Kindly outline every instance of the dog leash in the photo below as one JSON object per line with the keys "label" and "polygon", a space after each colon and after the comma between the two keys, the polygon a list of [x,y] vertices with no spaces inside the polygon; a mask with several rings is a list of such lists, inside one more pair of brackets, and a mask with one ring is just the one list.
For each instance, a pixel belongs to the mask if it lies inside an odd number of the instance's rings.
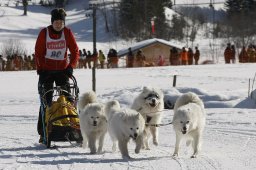
{"label": "dog leash", "polygon": [[67,132],[65,136],[65,139],[69,142],[72,147],[76,147],[77,148],[81,146],[81,143],[77,143],[77,145],[73,143],[72,142],[69,138],[68,135],[69,137],[69,132]]}
{"label": "dog leash", "polygon": [[[170,111],[174,109],[162,109],[162,110],[151,112],[147,112],[148,114],[153,113],[157,113],[165,111]],[[139,109],[138,110],[139,114],[142,109],[143,108],[141,108]]]}
{"label": "dog leash", "polygon": [[162,126],[166,126],[172,124],[172,122],[168,122],[168,123],[163,124],[165,123],[161,124],[153,124],[147,123],[144,125],[149,126],[158,127]]}

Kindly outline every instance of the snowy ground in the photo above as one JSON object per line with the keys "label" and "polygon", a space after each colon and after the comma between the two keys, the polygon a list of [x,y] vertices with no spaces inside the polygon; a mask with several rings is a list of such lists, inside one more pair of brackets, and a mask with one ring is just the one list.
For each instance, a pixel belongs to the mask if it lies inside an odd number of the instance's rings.
{"label": "snowy ground", "polygon": [[[252,170],[256,169],[256,164],[255,160],[256,154],[256,117],[255,110],[256,106],[255,102],[248,97],[248,82],[249,78],[253,78],[255,73],[255,64],[246,64],[224,65],[209,65],[166,67],[97,70],[97,94],[101,102],[105,102],[109,100],[115,99],[119,100],[123,107],[129,107],[132,101],[144,85],[149,85],[158,87],[164,91],[165,95],[171,99],[189,91],[197,93],[204,101],[206,108],[207,118],[207,122],[203,138],[203,146],[202,151],[199,157],[195,159],[191,159],[191,150],[185,146],[181,146],[181,153],[179,158],[175,159],[171,156],[174,150],[175,136],[171,124],[160,128],[160,137],[159,146],[155,146],[151,144],[151,151],[144,150],[139,154],[134,154],[134,144],[130,142],[129,147],[130,155],[136,159],[128,161],[122,160],[119,151],[115,153],[111,153],[111,141],[108,135],[105,141],[104,150],[104,154],[90,155],[88,149],[72,146],[67,142],[52,143],[57,147],[47,150],[45,146],[38,144],[38,137],[36,128],[39,104],[37,89],[37,76],[35,71],[5,72],[0,72],[0,80],[1,84],[0,95],[0,169],[8,170],[13,169],[25,170],[32,169],[59,169],[63,170],[68,169],[90,169],[99,170],[103,169],[107,170],[138,169],[165,170],[169,169],[182,170],[192,169],[196,170],[215,169],[221,170],[236,169]],[[75,70],[75,73],[81,93],[91,90],[91,70]],[[173,110],[165,110],[163,113],[163,122],[168,122],[172,120]],[[178,75],[176,88],[172,88],[172,81],[174,73]]]}
{"label": "snowy ground", "polygon": [[[39,98],[37,92],[37,76],[35,71],[5,72],[0,72],[0,169],[9,170],[17,169],[21,170],[50,169],[77,169],[114,170],[133,169],[160,170],[179,169],[186,170],[191,169],[198,170],[213,169],[224,170],[231,169],[252,170],[256,169],[255,159],[256,155],[256,118],[255,111],[256,105],[254,101],[248,97],[248,80],[253,78],[255,74],[255,64],[243,64],[225,65],[220,64],[216,65],[209,65],[165,67],[97,70],[97,94],[100,101],[105,102],[116,98],[125,107],[129,107],[136,96],[144,85],[156,86],[163,90],[168,99],[173,100],[183,93],[190,91],[194,92],[200,96],[206,106],[207,122],[203,138],[203,146],[201,155],[195,159],[190,159],[191,151],[183,145],[179,159],[173,159],[171,156],[174,150],[175,136],[171,125],[160,127],[160,141],[157,147],[151,144],[151,151],[142,150],[141,154],[134,154],[134,143],[129,144],[129,151],[134,160],[127,161],[122,160],[119,152],[111,153],[111,139],[107,136],[104,147],[104,154],[90,155],[89,150],[72,146],[67,142],[53,143],[55,149],[48,149],[44,146],[39,144],[36,128],[39,105]],[[12,5],[8,7],[3,5],[10,0],[1,0],[0,15],[0,45],[11,39],[22,40],[29,54],[34,52],[34,46],[39,30],[50,23],[50,14],[51,9],[36,5],[29,6],[28,16],[23,16],[23,7]],[[72,0],[73,4],[67,7],[67,25],[72,29],[81,48],[92,49],[92,18],[86,18],[83,4],[84,0]],[[100,25],[97,29],[97,47],[106,53],[110,47],[119,49],[129,46],[129,42],[123,43],[105,33],[104,25]],[[90,70],[74,70],[81,93],[91,90],[92,82]],[[195,43],[203,50],[209,51],[209,40],[199,37]],[[164,110],[163,123],[172,120],[173,110]],[[178,75],[176,88],[172,87],[173,75]],[[180,3],[191,3],[195,0],[181,0]],[[209,59],[206,53],[202,53],[202,58]],[[104,23],[103,19],[99,18],[98,23]],[[222,60],[222,51],[220,47],[219,53]],[[209,2],[209,0],[203,0],[199,2]],[[223,0],[214,0],[218,3]]]}

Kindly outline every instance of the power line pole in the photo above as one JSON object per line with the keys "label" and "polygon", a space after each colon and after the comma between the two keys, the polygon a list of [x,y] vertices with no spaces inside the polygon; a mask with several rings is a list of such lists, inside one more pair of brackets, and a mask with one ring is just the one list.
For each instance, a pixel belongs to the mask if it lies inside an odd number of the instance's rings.
{"label": "power line pole", "polygon": [[[97,50],[96,45],[96,5],[94,5],[93,8],[93,53],[95,54],[97,53],[96,48]],[[93,64],[92,71],[92,84],[93,86],[92,89],[95,93],[96,91],[96,70],[95,66],[96,68],[95,64]]]}
{"label": "power line pole", "polygon": [[96,7],[94,4],[93,9],[93,50],[97,49],[96,48]]}

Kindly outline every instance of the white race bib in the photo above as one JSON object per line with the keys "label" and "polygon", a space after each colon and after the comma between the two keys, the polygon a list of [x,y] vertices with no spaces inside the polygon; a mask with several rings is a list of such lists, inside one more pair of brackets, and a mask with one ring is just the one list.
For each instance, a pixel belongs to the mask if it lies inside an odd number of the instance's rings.
{"label": "white race bib", "polygon": [[52,39],[50,38],[48,28],[47,29],[47,33],[46,31],[47,36],[46,41],[46,54],[45,58],[55,60],[63,60],[65,59],[66,47],[66,42],[64,33],[64,29],[62,32],[61,38],[59,39]]}

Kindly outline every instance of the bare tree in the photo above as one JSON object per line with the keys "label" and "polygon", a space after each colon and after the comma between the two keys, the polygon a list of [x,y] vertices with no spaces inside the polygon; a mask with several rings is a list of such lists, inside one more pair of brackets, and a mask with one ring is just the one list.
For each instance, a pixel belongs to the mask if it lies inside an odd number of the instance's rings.
{"label": "bare tree", "polygon": [[22,41],[15,39],[10,39],[5,42],[7,43],[5,43],[1,46],[1,50],[4,55],[6,56],[21,55],[25,54],[26,52],[25,46],[22,42]]}

